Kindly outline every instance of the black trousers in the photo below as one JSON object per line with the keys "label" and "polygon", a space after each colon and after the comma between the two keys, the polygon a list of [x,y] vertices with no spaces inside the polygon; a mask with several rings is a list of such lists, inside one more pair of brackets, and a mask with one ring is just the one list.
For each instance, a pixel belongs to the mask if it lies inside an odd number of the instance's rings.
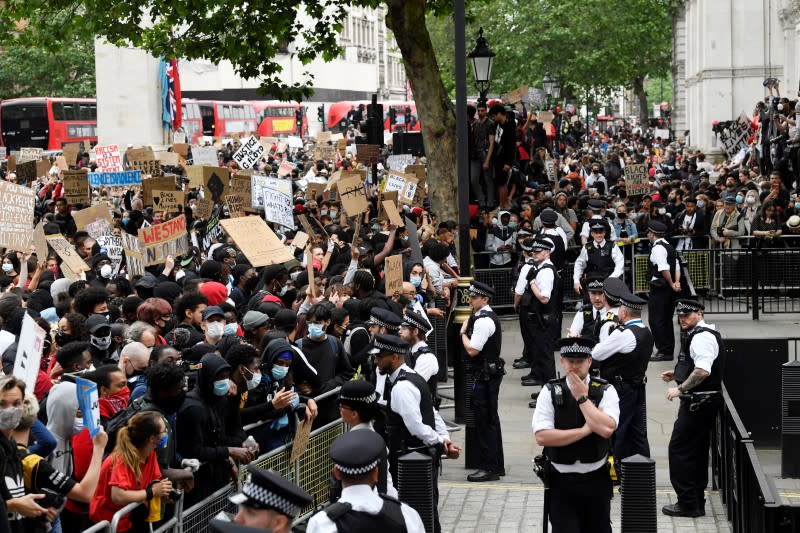
{"label": "black trousers", "polygon": [[550,500],[550,521],[553,533],[611,533],[610,512],[610,504],[612,496],[612,485],[606,464],[594,472],[583,474],[560,474],[554,468],[551,477]]}
{"label": "black trousers", "polygon": [[644,385],[635,385],[623,383],[616,389],[619,396],[619,407],[620,411],[619,422],[614,434],[614,442],[613,447],[616,464],[623,459],[638,454],[649,457],[650,453],[646,424],[646,391]]}
{"label": "black trousers", "polygon": [[649,325],[654,339],[654,343],[658,353],[662,353],[674,358],[674,351],[675,345],[673,319],[674,309],[676,294],[670,287],[652,287],[649,295],[648,306]]}
{"label": "black trousers", "polygon": [[526,356],[531,368],[531,373],[538,379],[545,382],[556,378],[554,353],[555,347],[555,328],[559,326],[555,315],[551,315],[549,320],[540,322],[536,315],[523,309],[520,318],[521,331],[526,352]]}
{"label": "black trousers", "polygon": [[501,428],[498,410],[498,403],[499,391],[502,380],[502,375],[494,376],[488,381],[474,381],[471,403],[475,420],[479,451],[479,469],[494,472],[504,469],[504,457]]}
{"label": "black trousers", "polygon": [[718,396],[700,406],[692,413],[689,400],[681,400],[677,417],[668,447],[670,479],[680,505],[688,509],[703,509],[705,502],[704,492],[708,482],[708,472],[710,437],[722,397]]}

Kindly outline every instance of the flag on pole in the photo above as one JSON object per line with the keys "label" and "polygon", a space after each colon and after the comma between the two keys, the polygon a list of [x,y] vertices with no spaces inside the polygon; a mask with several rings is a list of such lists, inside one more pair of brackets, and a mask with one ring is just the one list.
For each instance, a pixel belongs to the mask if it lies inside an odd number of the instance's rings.
{"label": "flag on pole", "polygon": [[177,60],[166,61],[161,57],[159,68],[159,77],[161,81],[162,123],[164,128],[176,130],[181,127],[182,117],[180,80],[179,76]]}

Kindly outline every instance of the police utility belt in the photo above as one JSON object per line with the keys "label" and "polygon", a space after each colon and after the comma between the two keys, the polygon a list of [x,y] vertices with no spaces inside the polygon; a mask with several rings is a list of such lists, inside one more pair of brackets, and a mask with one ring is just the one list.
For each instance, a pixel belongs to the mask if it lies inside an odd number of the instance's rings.
{"label": "police utility belt", "polygon": [[506,374],[505,368],[505,359],[500,358],[489,360],[483,357],[481,361],[469,361],[470,368],[474,381],[488,381],[497,376],[502,376]]}
{"label": "police utility belt", "polygon": [[614,377],[608,381],[616,388],[621,388],[623,384],[627,384],[636,387],[644,387],[647,382],[647,377],[643,376],[634,378],[624,378],[618,375]]}
{"label": "police utility belt", "polygon": [[689,402],[689,409],[691,412],[695,412],[701,408],[705,404],[710,402],[720,396],[721,396],[721,391],[702,391],[698,392],[689,392],[685,393],[680,396],[681,401],[685,401]]}

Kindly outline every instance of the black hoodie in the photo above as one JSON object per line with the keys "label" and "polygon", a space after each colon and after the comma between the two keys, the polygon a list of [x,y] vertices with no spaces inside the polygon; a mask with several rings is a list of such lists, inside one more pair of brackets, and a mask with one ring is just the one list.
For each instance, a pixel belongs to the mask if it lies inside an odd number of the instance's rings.
{"label": "black hoodie", "polygon": [[246,437],[241,425],[238,406],[234,403],[229,405],[228,396],[217,396],[213,393],[215,377],[225,370],[230,370],[230,365],[216,353],[210,353],[201,358],[202,368],[198,371],[196,388],[188,393],[177,415],[177,436],[178,452],[182,458],[195,458],[204,463],[195,474],[195,488],[186,494],[186,505],[191,505],[203,499],[229,482],[230,463],[228,447],[241,447]]}

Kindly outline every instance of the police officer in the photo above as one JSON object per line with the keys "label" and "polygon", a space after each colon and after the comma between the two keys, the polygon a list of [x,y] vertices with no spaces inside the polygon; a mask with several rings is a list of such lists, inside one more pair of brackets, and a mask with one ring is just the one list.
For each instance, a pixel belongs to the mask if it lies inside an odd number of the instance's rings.
{"label": "police officer", "polygon": [[439,367],[438,359],[426,342],[426,337],[431,328],[424,316],[406,308],[399,332],[401,338],[411,346],[407,364],[428,383],[429,389],[435,405],[438,409],[438,400],[437,387]]}
{"label": "police officer", "polygon": [[[592,212],[592,216],[582,224],[579,236],[583,245],[588,244],[590,240],[590,232],[592,225],[598,220],[608,222],[610,221],[606,216],[607,202],[600,199],[591,199],[588,203],[589,208]],[[615,229],[608,223],[606,238],[612,241],[616,241],[617,237]]]}
{"label": "police officer", "polygon": [[568,332],[568,336],[573,337],[581,336],[591,338],[598,342],[600,334],[600,329],[603,324],[606,312],[604,312],[607,307],[604,291],[604,283],[602,279],[598,278],[592,278],[587,283],[586,289],[588,293],[591,305],[588,306],[584,305],[580,312],[575,313],[572,323],[569,328]]}
{"label": "police officer", "polygon": [[533,251],[533,238],[525,238],[520,245],[523,263],[520,269],[514,292],[514,310],[519,315],[520,327],[523,343],[523,350],[522,357],[514,360],[513,368],[518,369],[531,368],[530,355],[531,346],[534,340],[530,334],[530,329],[526,329],[529,321],[528,316],[527,307],[521,308],[521,300],[526,293],[528,281],[528,275],[534,266]]}
{"label": "police officer", "polygon": [[541,212],[539,218],[543,227],[536,234],[540,237],[550,237],[554,244],[554,247],[551,253],[551,260],[560,273],[564,267],[568,239],[566,234],[562,228],[557,227],[558,215],[552,208],[546,208]]}
{"label": "police officer", "polygon": [[479,482],[498,480],[500,476],[505,475],[503,446],[498,407],[499,390],[504,372],[505,361],[500,357],[502,342],[502,328],[498,318],[489,305],[489,301],[495,294],[494,289],[483,283],[475,281],[469,287],[469,302],[474,314],[462,325],[460,337],[468,358],[468,372],[472,373],[473,383],[471,401],[476,427],[479,449],[479,469],[467,477],[468,481]]}
{"label": "police officer", "polygon": [[724,349],[721,335],[712,324],[704,322],[704,306],[695,300],[677,300],[676,309],[681,330],[686,333],[681,343],[681,350],[674,371],[664,371],[661,376],[666,383],[675,380],[678,386],[667,389],[666,399],[680,398],[680,406],[668,448],[670,479],[677,496],[677,503],[663,506],[662,513],[672,516],[698,517],[704,515],[704,493],[708,480],[707,474],[710,438],[718,408],[721,402],[721,386],[724,369]]}
{"label": "police officer", "polygon": [[234,521],[239,524],[264,530],[268,529],[276,533],[289,533],[293,521],[312,500],[311,496],[300,488],[273,471],[259,468],[251,464],[247,466],[249,478],[242,488],[242,492],[230,497],[230,501],[240,507]]}
{"label": "police officer", "polygon": [[370,317],[366,324],[373,339],[377,333],[393,335],[397,335],[402,322],[402,318],[393,312],[382,308],[374,307],[370,311]]}
{"label": "police officer", "polygon": [[[611,277],[622,277],[624,270],[624,257],[618,246],[606,237],[610,227],[607,220],[599,218],[593,218],[586,223],[590,224],[591,240],[582,247],[574,266],[573,277],[573,285],[575,292],[580,296],[583,292],[583,284],[586,277],[596,277],[604,279]],[[588,303],[586,297],[584,303]]]}
{"label": "police officer", "polygon": [[[520,325],[528,356],[531,372],[522,378],[522,386],[537,386],[555,378],[554,352],[556,339],[560,336],[557,330],[559,326],[556,305],[560,288],[560,279],[554,265],[549,259],[554,244],[550,239],[537,237],[528,242],[534,263],[525,276],[518,281],[515,291],[515,308],[521,312]],[[522,296],[519,296],[520,289],[524,289]]]}
{"label": "police officer", "polygon": [[378,481],[378,465],[385,456],[385,443],[379,435],[370,431],[349,431],[335,439],[330,449],[330,455],[334,465],[334,477],[342,482],[342,491],[340,500],[310,518],[306,532],[311,533],[363,532],[381,532],[390,533],[403,531],[421,533],[425,531],[424,525],[417,511],[395,499],[380,493],[374,489]]}
{"label": "police officer", "polygon": [[532,425],[537,444],[544,447],[544,454],[550,462],[548,481],[551,495],[549,513],[553,531],[571,533],[597,532],[611,533],[610,512],[612,486],[607,465],[609,440],[615,429],[619,418],[619,400],[615,389],[602,380],[589,376],[592,348],[595,344],[594,340],[582,337],[560,339],[561,365],[566,376],[549,382],[540,396],[533,418]]}
{"label": "police officer", "polygon": [[615,433],[613,447],[616,462],[638,453],[649,458],[650,452],[647,434],[645,409],[646,405],[645,385],[646,381],[646,371],[653,345],[653,336],[641,320],[641,311],[647,301],[627,291],[620,295],[619,319],[622,326],[617,328],[603,341],[593,347],[592,356],[600,372],[600,377],[610,382],[618,392],[620,413],[618,426]]}
{"label": "police officer", "polygon": [[653,335],[657,352],[650,360],[655,361],[670,361],[674,359],[674,339],[673,316],[674,303],[681,289],[679,263],[675,249],[664,237],[667,230],[666,224],[652,219],[648,222],[647,236],[651,244],[648,275],[651,287],[648,302],[649,325]]}
{"label": "police officer", "polygon": [[438,484],[439,460],[443,451],[450,459],[459,457],[460,448],[450,441],[446,426],[435,408],[426,382],[405,363],[405,357],[409,347],[407,342],[396,336],[377,334],[369,353],[374,356],[375,367],[386,379],[377,383],[376,390],[386,401],[388,418],[386,439],[389,447],[389,464],[393,479],[397,480],[397,459],[410,451],[416,451],[432,456],[432,468],[434,503],[434,532],[439,533],[441,529],[438,517]]}

